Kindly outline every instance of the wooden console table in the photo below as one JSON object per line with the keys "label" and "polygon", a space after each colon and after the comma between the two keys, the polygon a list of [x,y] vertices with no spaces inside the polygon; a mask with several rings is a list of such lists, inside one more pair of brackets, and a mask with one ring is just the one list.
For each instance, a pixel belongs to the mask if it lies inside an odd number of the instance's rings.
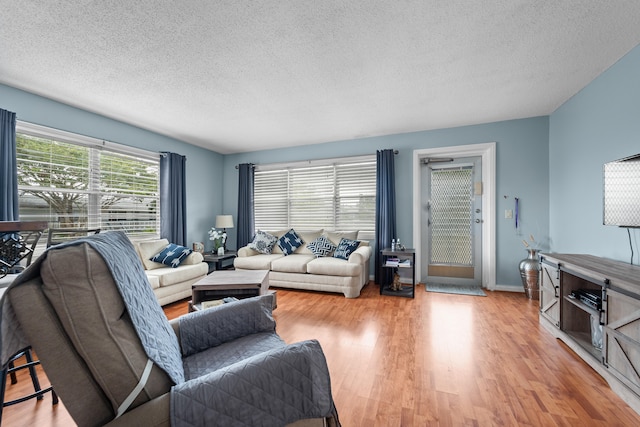
{"label": "wooden console table", "polygon": [[[640,267],[622,262],[610,260],[589,255],[563,254],[542,254],[540,278],[540,324],[557,338],[563,341],[608,382],[611,388],[638,413],[640,412]],[[590,293],[600,296],[601,308],[584,302],[572,296],[578,290],[586,290]]]}

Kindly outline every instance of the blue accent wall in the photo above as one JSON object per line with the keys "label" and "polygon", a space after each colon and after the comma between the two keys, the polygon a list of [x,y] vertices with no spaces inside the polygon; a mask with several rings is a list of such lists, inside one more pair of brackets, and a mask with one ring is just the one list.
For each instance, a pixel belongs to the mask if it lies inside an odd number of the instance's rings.
{"label": "blue accent wall", "polygon": [[[398,202],[398,235],[406,245],[412,245],[412,150],[490,142],[497,142],[497,194],[496,209],[497,285],[522,288],[516,265],[525,255],[522,239],[532,233],[544,251],[586,253],[629,262],[631,253],[626,229],[602,225],[602,167],[605,162],[640,153],[640,46],[635,48],[549,116],[446,129],[433,130],[223,156],[182,142],[0,84],[0,107],[17,113],[18,119],[155,151],[173,151],[187,156],[188,218],[189,241],[207,241],[206,231],[212,226],[216,214],[233,214],[237,219],[237,163],[266,163],[369,154],[379,149],[394,148],[400,151],[396,159]],[[513,209],[513,196],[521,199],[521,232],[516,232],[513,220],[504,219],[504,209]],[[638,264],[638,229],[631,232]],[[230,235],[229,247],[235,247],[235,232]]]}
{"label": "blue accent wall", "polygon": [[[523,290],[517,264],[527,255],[522,239],[532,234],[546,250],[549,241],[548,120],[547,116],[527,119],[507,121],[478,125],[333,142],[300,147],[259,151],[225,156],[224,167],[225,191],[223,197],[224,211],[237,217],[237,194],[238,174],[235,166],[241,163],[263,164],[326,158],[375,154],[376,150],[390,148],[399,150],[395,164],[396,176],[398,236],[407,247],[413,247],[413,150],[492,142],[496,142],[497,219],[496,224],[496,282],[499,288],[510,287],[514,289]],[[516,231],[514,219],[504,219],[504,209],[514,209],[514,197],[519,197],[521,204],[521,228]],[[229,240],[232,248],[235,244],[235,235]]]}
{"label": "blue accent wall", "polygon": [[[217,153],[193,146],[180,141],[4,85],[0,85],[0,107],[15,112],[21,120],[94,137],[152,151],[171,151],[187,156],[187,195],[188,241],[204,241],[208,250],[210,246],[206,232],[214,223],[216,214],[232,214],[237,220],[237,164],[247,162],[259,164],[373,154],[379,149],[391,148],[399,150],[396,161],[398,236],[408,246],[413,246],[412,213],[413,170],[412,165],[413,150],[491,142],[497,144],[496,175],[497,187],[496,214],[496,275],[498,288],[523,289],[517,268],[518,262],[526,255],[522,241],[532,233],[543,249],[548,249],[549,235],[549,117],[541,117],[461,127],[400,134],[222,156]],[[504,209],[514,209],[514,197],[519,197],[521,204],[520,230],[516,230],[514,220],[504,218]],[[232,230],[227,247],[235,248],[236,236]]]}
{"label": "blue accent wall", "polygon": [[96,114],[14,88],[0,84],[0,108],[15,112],[19,120],[84,135],[154,152],[167,151],[173,152],[186,156],[187,171],[186,176],[187,186],[187,242],[203,241],[210,248],[207,232],[214,224],[216,215],[222,213],[222,167],[224,159],[220,154],[204,149]]}
{"label": "blue accent wall", "polygon": [[[585,253],[628,262],[632,254],[626,229],[602,225],[603,195],[603,163],[640,153],[640,45],[631,51],[553,113],[550,117],[549,149],[550,223],[551,247],[555,252],[572,253]],[[638,264],[638,230],[631,229],[631,233],[636,255],[633,263]]]}

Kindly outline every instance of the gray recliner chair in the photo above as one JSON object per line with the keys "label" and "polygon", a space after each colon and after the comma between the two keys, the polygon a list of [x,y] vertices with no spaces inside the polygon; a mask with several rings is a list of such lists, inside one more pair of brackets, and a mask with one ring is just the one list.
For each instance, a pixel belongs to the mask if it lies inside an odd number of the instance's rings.
{"label": "gray recliner chair", "polygon": [[250,425],[340,426],[331,394],[329,373],[320,344],[313,340],[287,345],[275,332],[271,295],[243,300],[186,315],[169,323],[153,295],[134,249],[123,233],[102,233],[68,244],[52,247],[21,275],[5,294],[2,301],[2,358],[11,351],[11,347],[29,343],[36,351],[53,386],[78,426],[171,425],[175,426]]}

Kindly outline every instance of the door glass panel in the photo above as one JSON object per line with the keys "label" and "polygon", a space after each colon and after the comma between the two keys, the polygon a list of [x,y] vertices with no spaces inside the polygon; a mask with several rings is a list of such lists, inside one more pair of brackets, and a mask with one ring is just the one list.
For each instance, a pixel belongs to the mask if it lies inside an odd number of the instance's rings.
{"label": "door glass panel", "polygon": [[472,206],[472,166],[455,169],[436,169],[431,171],[431,223],[432,229],[430,247],[430,264],[445,264],[463,266],[472,266],[473,249],[471,228],[472,224],[471,210]]}

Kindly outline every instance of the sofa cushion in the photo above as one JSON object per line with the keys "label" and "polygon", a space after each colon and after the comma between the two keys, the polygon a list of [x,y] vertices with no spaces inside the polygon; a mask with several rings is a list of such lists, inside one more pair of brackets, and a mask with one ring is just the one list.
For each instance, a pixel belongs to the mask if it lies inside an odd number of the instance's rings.
{"label": "sofa cushion", "polygon": [[[288,230],[289,229],[285,229],[283,230],[279,230],[273,231],[271,230],[263,231],[273,236],[277,239],[278,239],[285,234]],[[277,240],[275,245],[274,243],[271,253],[272,254],[282,254],[282,252],[277,244]]]}
{"label": "sofa cushion", "polygon": [[[304,242],[311,242],[322,235],[324,229],[317,229],[319,230],[297,231],[297,234],[301,237]],[[307,245],[302,245],[294,252],[300,254],[314,254],[305,246]]]}
{"label": "sofa cushion", "polygon": [[208,267],[206,263],[201,263],[193,265],[183,265],[177,268],[167,268],[150,270],[145,273],[150,280],[154,277],[158,280],[159,287],[164,287],[169,286],[190,280],[202,277],[207,274]]}
{"label": "sofa cushion", "polygon": [[166,247],[149,259],[154,262],[158,262],[170,267],[174,268],[178,267],[187,256],[192,253],[192,250],[180,245],[169,243]]}
{"label": "sofa cushion", "polygon": [[[101,255],[86,244],[82,244],[49,251],[41,266],[41,275],[43,282],[43,291],[56,312],[65,331],[80,356],[110,402],[115,411],[137,384],[148,360],[111,273]],[[137,397],[131,407],[132,408],[163,394],[169,392],[172,383],[167,374],[154,364],[149,378],[143,390]],[[96,311],[102,315],[96,316]]]}
{"label": "sofa cushion", "polygon": [[359,241],[350,239],[342,238],[335,251],[333,257],[346,260],[348,259],[352,252],[356,250],[360,243]]}
{"label": "sofa cushion", "polygon": [[277,238],[271,234],[260,230],[258,230],[252,242],[248,244],[250,248],[264,254],[271,254],[273,248],[277,240]]}
{"label": "sofa cushion", "polygon": [[160,288],[160,281],[158,276],[150,275],[149,273],[151,270],[145,272],[146,274],[152,289],[156,289]]}
{"label": "sofa cushion", "polygon": [[234,266],[236,269],[257,270],[271,270],[271,262],[281,258],[285,256],[281,254],[261,254],[257,255],[244,257],[236,257],[234,260]]}
{"label": "sofa cushion", "polygon": [[340,242],[342,238],[344,238],[352,240],[356,240],[358,235],[358,231],[326,231],[324,234],[337,246]]}
{"label": "sofa cushion", "polygon": [[[310,230],[303,231],[299,230],[295,230],[296,234],[305,242],[310,242],[314,240],[318,237],[323,234],[323,229],[316,230]],[[268,231],[266,232],[272,235],[279,239],[281,237],[289,231],[289,229],[283,229],[285,230]],[[296,249],[295,253],[302,253],[311,254],[312,252],[306,248],[304,244]],[[283,253],[279,246],[276,244],[273,248],[271,254],[281,254]]]}
{"label": "sofa cushion", "polygon": [[314,260],[315,256],[311,254],[293,254],[291,255],[282,257],[271,262],[271,271],[285,272],[296,273],[306,273],[307,271],[306,266],[308,262]]}
{"label": "sofa cushion", "polygon": [[296,233],[294,229],[289,230],[277,240],[278,246],[284,255],[287,256],[295,252],[297,248],[298,248],[304,244],[304,242],[300,236]]}
{"label": "sofa cushion", "polygon": [[328,256],[336,250],[337,246],[332,243],[326,236],[320,236],[308,244],[307,243],[307,248],[317,257],[321,257]]}
{"label": "sofa cushion", "polygon": [[283,347],[287,344],[276,334],[272,332],[259,332],[246,335],[242,337],[209,348],[184,358],[185,377],[187,380],[200,377],[209,373],[223,368],[252,356],[266,352],[275,348]]}
{"label": "sofa cushion", "polygon": [[145,270],[150,270],[158,268],[167,268],[164,264],[157,262],[151,261],[152,257],[159,252],[169,244],[168,239],[154,239],[152,240],[136,242],[136,246],[142,262],[144,266]]}
{"label": "sofa cushion", "polygon": [[332,257],[319,257],[321,258],[316,258],[306,264],[307,273],[320,275],[335,276],[343,276],[348,277],[359,276],[362,270],[362,266],[359,264],[346,262],[345,260]]}

